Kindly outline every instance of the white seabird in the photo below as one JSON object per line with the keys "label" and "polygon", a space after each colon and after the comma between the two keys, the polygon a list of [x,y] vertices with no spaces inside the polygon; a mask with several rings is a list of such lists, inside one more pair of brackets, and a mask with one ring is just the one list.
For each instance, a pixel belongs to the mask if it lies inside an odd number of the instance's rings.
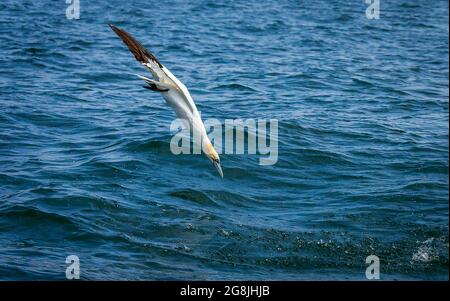
{"label": "white seabird", "polygon": [[150,90],[160,92],[165,100],[172,108],[175,112],[177,117],[188,121],[196,136],[202,138],[202,149],[205,154],[212,162],[223,179],[223,174],[220,163],[220,159],[210,140],[207,135],[205,127],[202,121],[195,104],[189,92],[183,83],[182,83],[164,66],[160,63],[156,57],[145,48],[127,32],[111,24],[109,25],[112,29],[124,42],[137,60],[149,70],[153,77],[153,79],[137,75],[148,84],[144,87]]}

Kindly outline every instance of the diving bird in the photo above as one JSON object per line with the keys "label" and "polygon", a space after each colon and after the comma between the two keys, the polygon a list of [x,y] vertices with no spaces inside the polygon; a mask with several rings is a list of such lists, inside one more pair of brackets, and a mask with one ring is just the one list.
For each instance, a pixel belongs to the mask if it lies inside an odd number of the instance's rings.
{"label": "diving bird", "polygon": [[196,106],[190,94],[185,85],[178,80],[165,66],[160,63],[156,57],[145,48],[127,32],[111,24],[109,24],[113,31],[120,37],[137,60],[151,72],[153,79],[138,75],[146,84],[144,87],[152,91],[159,92],[165,100],[173,109],[177,117],[188,121],[196,136],[202,138],[202,149],[205,154],[211,161],[223,179],[223,174],[218,153],[214,148],[210,140],[207,135],[206,130]]}

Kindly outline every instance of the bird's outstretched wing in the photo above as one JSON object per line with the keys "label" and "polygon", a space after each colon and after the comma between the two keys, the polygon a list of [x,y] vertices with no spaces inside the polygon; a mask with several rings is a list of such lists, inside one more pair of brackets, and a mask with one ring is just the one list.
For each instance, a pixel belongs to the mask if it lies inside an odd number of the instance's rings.
{"label": "bird's outstretched wing", "polygon": [[108,24],[111,28],[122,40],[127,46],[137,60],[143,65],[149,69],[156,81],[160,81],[166,78],[167,76],[162,69],[165,67],[159,62],[157,58],[144,47],[135,39],[131,35],[125,31],[111,24]]}

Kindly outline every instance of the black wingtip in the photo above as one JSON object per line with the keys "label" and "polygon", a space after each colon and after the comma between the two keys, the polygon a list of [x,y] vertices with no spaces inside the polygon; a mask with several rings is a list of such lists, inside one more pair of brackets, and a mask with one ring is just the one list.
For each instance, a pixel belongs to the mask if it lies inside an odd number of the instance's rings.
{"label": "black wingtip", "polygon": [[126,31],[119,28],[110,23],[109,24],[109,25],[112,29],[122,40],[133,54],[138,61],[142,63],[147,63],[149,59],[153,61],[158,64],[158,65],[161,69],[163,67],[161,63],[157,60],[157,58],[144,47],[128,33]]}
{"label": "black wingtip", "polygon": [[108,24],[109,26],[113,31],[117,33],[119,30],[120,32],[120,29],[111,23]]}

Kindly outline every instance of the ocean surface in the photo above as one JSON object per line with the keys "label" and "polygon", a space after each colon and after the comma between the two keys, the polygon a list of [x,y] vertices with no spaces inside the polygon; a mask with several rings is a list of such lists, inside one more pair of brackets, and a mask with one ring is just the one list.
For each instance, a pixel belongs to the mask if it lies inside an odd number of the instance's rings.
{"label": "ocean surface", "polygon": [[[381,1],[380,19],[367,19],[365,1],[287,1],[80,1],[80,19],[67,19],[65,1],[0,1],[0,280],[66,280],[66,256],[79,256],[81,279],[88,280],[366,280],[366,256],[375,255],[380,259],[380,279],[416,280],[447,280],[449,260],[449,86],[448,1]],[[170,124],[176,116],[158,93],[144,89],[134,73],[149,75],[109,27],[110,22],[130,32],[188,87],[203,118],[278,119],[279,153],[276,165],[261,166],[258,155],[221,154],[224,180],[204,155],[174,155],[170,150]]]}

